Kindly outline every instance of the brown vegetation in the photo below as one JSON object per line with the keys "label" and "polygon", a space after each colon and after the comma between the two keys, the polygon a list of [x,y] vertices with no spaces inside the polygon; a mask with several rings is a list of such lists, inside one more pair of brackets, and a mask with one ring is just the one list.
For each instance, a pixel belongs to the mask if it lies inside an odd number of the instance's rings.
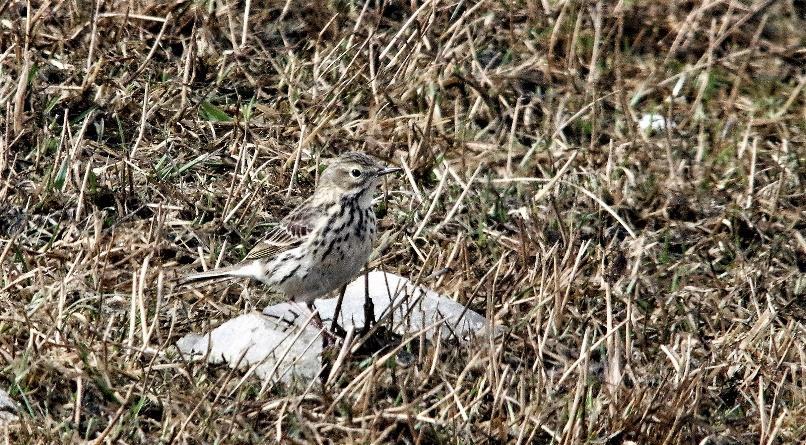
{"label": "brown vegetation", "polygon": [[[0,381],[21,406],[19,423],[0,426],[7,443],[72,443],[85,438],[120,443],[372,443],[795,443],[806,440],[806,238],[806,108],[804,104],[806,7],[802,1],[536,1],[328,2],[202,1],[11,1],[0,2]],[[201,264],[237,261],[274,221],[311,191],[321,160],[348,149],[363,149],[405,167],[405,176],[390,183],[378,209],[386,236],[372,265],[410,276],[508,327],[505,335],[462,346],[413,340],[405,345],[409,361],[386,354],[404,339],[390,339],[364,355],[349,357],[338,380],[304,394],[276,386],[267,391],[243,372],[181,359],[172,346],[183,334],[205,330],[273,298],[258,286],[241,282],[180,291],[172,278]],[[673,123],[653,131],[638,126],[643,116]]]}

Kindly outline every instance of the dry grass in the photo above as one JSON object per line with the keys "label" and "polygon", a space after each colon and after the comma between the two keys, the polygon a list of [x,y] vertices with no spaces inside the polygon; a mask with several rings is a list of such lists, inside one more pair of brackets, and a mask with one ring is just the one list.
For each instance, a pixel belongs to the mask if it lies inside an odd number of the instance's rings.
{"label": "dry grass", "polygon": [[[806,440],[806,275],[805,7],[802,1],[640,1],[530,1],[509,10],[502,1],[333,2],[183,1],[9,1],[0,2],[0,352],[0,382],[22,406],[20,423],[0,428],[6,443],[72,443],[85,439],[119,443],[488,443],[794,443]],[[241,283],[178,291],[171,280],[199,264],[236,261],[271,222],[312,190],[320,160],[347,149],[362,149],[407,167],[405,177],[391,183],[379,211],[388,238],[373,266],[396,271],[444,293],[509,327],[505,336],[464,345],[427,343],[418,338],[387,341],[363,355],[348,356],[338,377],[323,390],[315,386],[305,395],[278,387],[262,392],[261,383],[229,368],[182,361],[171,346],[184,334],[207,329],[273,298],[258,286]],[[636,124],[648,112],[668,117],[675,125],[651,134]],[[412,363],[406,367],[389,352],[402,341]]]}

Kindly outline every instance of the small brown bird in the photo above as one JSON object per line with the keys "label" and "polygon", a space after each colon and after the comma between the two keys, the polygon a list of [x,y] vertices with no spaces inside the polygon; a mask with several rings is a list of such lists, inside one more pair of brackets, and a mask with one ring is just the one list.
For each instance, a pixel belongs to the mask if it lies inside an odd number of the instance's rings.
{"label": "small brown bird", "polygon": [[179,284],[222,277],[247,277],[260,281],[274,290],[283,293],[290,301],[306,303],[311,309],[313,300],[342,287],[358,275],[368,260],[376,234],[376,217],[372,208],[372,199],[383,176],[402,169],[385,166],[369,155],[359,152],[348,152],[337,157],[322,174],[313,195],[283,218],[264,240],[255,246],[240,263],[230,266],[188,275],[181,279]]}

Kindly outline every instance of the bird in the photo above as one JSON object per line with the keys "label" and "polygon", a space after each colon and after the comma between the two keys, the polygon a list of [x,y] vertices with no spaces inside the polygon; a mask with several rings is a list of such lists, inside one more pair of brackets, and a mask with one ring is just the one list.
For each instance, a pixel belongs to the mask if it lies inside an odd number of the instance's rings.
{"label": "bird", "polygon": [[385,165],[366,153],[354,151],[343,153],[332,160],[323,172],[312,195],[282,218],[274,228],[269,231],[264,240],[255,245],[241,261],[233,265],[186,275],[179,280],[180,285],[217,278],[248,278],[259,281],[271,289],[284,295],[286,299],[296,303],[304,303],[314,315],[314,323],[321,328],[321,321],[313,306],[313,301],[343,287],[358,275],[367,262],[377,233],[376,217],[372,204],[373,197],[384,176],[402,169]]}

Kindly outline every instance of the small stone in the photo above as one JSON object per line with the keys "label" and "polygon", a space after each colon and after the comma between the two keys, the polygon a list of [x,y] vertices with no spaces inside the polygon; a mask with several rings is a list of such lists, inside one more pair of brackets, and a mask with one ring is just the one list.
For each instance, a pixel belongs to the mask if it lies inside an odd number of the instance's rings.
{"label": "small stone", "polygon": [[[368,274],[369,296],[372,300],[375,319],[380,321],[392,311],[390,318],[392,331],[402,335],[426,329],[424,335],[430,339],[439,333],[443,339],[469,340],[473,337],[486,333],[490,326],[487,320],[475,311],[467,309],[462,305],[429,289],[417,286],[408,279],[388,272],[373,271]],[[364,306],[366,291],[364,276],[360,276],[347,286],[338,322],[343,328],[352,323],[358,331],[364,327]],[[333,319],[337,298],[318,299],[314,303],[326,325]],[[263,313],[273,312],[272,308],[267,308]]]}
{"label": "small stone", "polygon": [[[255,374],[262,379],[288,383],[309,381],[317,377],[321,370],[322,339],[319,330],[308,322],[312,314],[301,304],[285,302],[265,308],[262,313],[252,312],[231,319],[205,335],[189,334],[178,341],[177,346],[182,353],[191,358],[200,358],[212,363],[226,362],[233,367],[254,367]],[[372,301],[375,319],[389,326],[392,331],[400,335],[422,332],[425,337],[432,340],[437,337],[464,342],[477,336],[500,332],[501,327],[494,327],[481,315],[448,298],[428,289],[414,285],[410,280],[391,273],[373,271],[368,274],[369,292],[365,286],[365,276],[360,276],[347,286],[338,321],[340,327],[348,329],[351,324],[358,332],[365,326],[364,305],[367,292]],[[314,304],[325,326],[329,327],[333,318],[338,297],[316,300]],[[405,367],[411,357],[403,357],[401,365]]]}
{"label": "small stone", "polygon": [[259,378],[290,382],[294,376],[309,380],[317,376],[321,368],[319,357],[322,349],[322,343],[317,330],[311,327],[302,327],[256,312],[251,312],[237,317],[226,322],[205,335],[190,334],[179,340],[176,345],[182,353],[192,358],[206,357],[209,363],[226,363],[233,367],[255,367],[255,373]]}
{"label": "small stone", "polygon": [[667,124],[666,119],[662,115],[654,113],[649,113],[641,116],[638,125],[639,129],[644,133],[649,133],[666,129]]}

